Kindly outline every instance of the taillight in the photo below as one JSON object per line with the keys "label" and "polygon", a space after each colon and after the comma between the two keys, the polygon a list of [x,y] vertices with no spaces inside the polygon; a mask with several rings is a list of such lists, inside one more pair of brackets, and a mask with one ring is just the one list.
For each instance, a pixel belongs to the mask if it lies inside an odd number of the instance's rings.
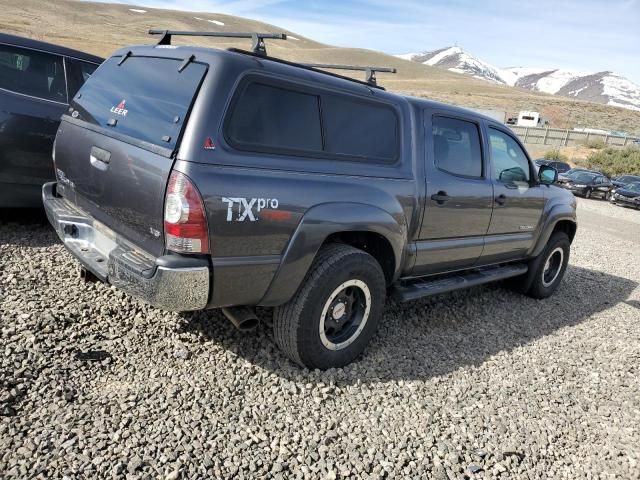
{"label": "taillight", "polygon": [[203,201],[199,193],[189,178],[180,172],[172,171],[169,179],[165,201],[164,224],[166,247],[169,250],[182,253],[209,253],[209,246],[208,229]]}

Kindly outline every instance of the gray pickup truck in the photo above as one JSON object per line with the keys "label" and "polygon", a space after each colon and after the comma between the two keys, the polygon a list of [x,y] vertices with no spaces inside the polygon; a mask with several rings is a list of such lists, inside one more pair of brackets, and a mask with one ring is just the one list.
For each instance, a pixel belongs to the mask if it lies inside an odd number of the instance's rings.
{"label": "gray pickup truck", "polygon": [[273,307],[274,340],[293,361],[310,368],[335,368],[353,361],[365,349],[380,321],[387,294],[401,302],[503,279],[533,298],[546,298],[556,290],[565,272],[576,227],[575,200],[570,193],[553,185],[558,173],[545,165],[537,173],[522,144],[507,127],[473,112],[435,102],[388,93],[371,78],[362,82],[303,65],[266,56],[264,51],[223,50],[171,45],[166,35],[157,46],[132,46],[119,50],[99,68],[72,101],[58,131],[53,153],[57,180],[42,187],[46,215],[69,251],[78,259],[85,277],[97,277],[159,308],[182,311],[220,308],[240,330],[256,326],[255,306]]}

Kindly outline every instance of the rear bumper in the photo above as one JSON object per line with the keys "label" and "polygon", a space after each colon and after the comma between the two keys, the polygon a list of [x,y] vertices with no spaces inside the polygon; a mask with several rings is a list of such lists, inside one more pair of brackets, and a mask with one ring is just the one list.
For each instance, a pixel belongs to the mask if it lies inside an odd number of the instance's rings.
{"label": "rear bumper", "polygon": [[67,201],[55,194],[56,182],[44,184],[42,191],[42,199],[48,219],[69,252],[87,269],[100,279],[156,307],[173,311],[186,311],[205,309],[209,298],[211,273],[209,263],[206,259],[168,255],[156,258],[140,250],[113,231]]}

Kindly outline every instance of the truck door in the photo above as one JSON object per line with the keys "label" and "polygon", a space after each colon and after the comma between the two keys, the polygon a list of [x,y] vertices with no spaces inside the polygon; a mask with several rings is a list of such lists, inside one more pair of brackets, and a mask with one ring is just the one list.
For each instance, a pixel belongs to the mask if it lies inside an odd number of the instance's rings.
{"label": "truck door", "polygon": [[472,267],[482,254],[484,240],[491,218],[493,199],[493,186],[487,175],[487,167],[483,154],[483,137],[480,123],[472,117],[425,111],[424,120],[425,130],[426,194],[424,214],[419,239],[416,243],[416,262],[413,273],[417,275],[427,275]]}
{"label": "truck door", "polygon": [[497,126],[489,126],[487,130],[491,167],[491,176],[495,198],[492,218],[488,233],[485,239],[485,247],[479,264],[488,264],[525,257],[536,237],[540,224],[544,202],[543,190],[535,177],[535,171],[522,145],[510,132]]}

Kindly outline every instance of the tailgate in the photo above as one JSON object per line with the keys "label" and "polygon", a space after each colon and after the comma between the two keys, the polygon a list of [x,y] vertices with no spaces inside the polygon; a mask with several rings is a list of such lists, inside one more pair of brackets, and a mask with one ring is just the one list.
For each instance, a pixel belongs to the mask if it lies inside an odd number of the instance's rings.
{"label": "tailgate", "polygon": [[173,163],[174,153],[193,102],[206,71],[206,66],[192,61],[180,70],[183,61],[177,59],[129,56],[111,58],[102,65],[82,88],[71,104],[68,115],[64,116],[56,139],[55,162],[60,193],[99,221],[153,255],[160,255],[164,252],[163,213],[165,191]]}

